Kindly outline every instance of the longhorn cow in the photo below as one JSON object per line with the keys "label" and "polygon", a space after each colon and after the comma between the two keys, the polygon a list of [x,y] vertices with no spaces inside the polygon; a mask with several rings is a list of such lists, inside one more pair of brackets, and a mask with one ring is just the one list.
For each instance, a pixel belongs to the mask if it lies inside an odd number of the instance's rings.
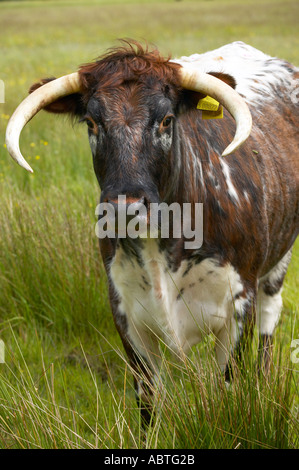
{"label": "longhorn cow", "polygon": [[[115,230],[115,237],[106,237],[100,240],[100,248],[108,279],[111,306],[115,323],[133,370],[136,390],[145,419],[149,419],[150,390],[140,378],[140,369],[153,384],[159,371],[159,338],[178,356],[186,353],[207,334],[214,333],[216,357],[228,380],[230,376],[230,359],[252,335],[255,318],[259,329],[260,364],[267,368],[273,333],[278,322],[282,305],[281,291],[295,239],[298,234],[299,168],[298,141],[299,113],[296,94],[299,81],[299,70],[286,61],[271,57],[241,42],[233,43],[204,54],[196,54],[176,60],[162,57],[157,50],[150,50],[133,41],[111,51],[94,62],[81,66],[77,72],[57,79],[45,79],[31,87],[30,94],[19,106],[10,120],[7,130],[7,148],[13,158],[28,171],[32,171],[19,150],[19,136],[26,123],[42,108],[53,113],[69,113],[87,124],[94,168],[101,190],[101,202],[111,204],[117,213],[124,208],[117,197],[124,195],[129,204],[144,207],[148,224],[153,204],[189,203],[194,208],[197,203],[203,204],[203,241],[200,247],[186,248],[184,234],[177,238],[170,234],[169,238],[157,237],[120,237]],[[196,106],[210,96],[223,106],[223,119],[208,119]]]}

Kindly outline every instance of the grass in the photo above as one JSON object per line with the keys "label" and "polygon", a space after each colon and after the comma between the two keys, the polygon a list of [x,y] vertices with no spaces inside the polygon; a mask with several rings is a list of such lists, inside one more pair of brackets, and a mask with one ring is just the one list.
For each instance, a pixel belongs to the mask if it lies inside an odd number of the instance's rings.
{"label": "grass", "polygon": [[[131,385],[128,381],[129,368],[121,351],[113,350],[119,354],[123,365],[121,373],[122,386],[116,385],[108,363],[106,379],[99,383],[99,375],[81,345],[81,355],[85,362],[86,374],[73,384],[68,366],[58,361],[47,365],[41,352],[41,373],[36,378],[32,376],[32,364],[28,365],[12,328],[13,354],[10,358],[5,375],[1,375],[0,424],[1,434],[0,441],[4,447],[31,448],[99,448],[103,449],[128,448],[134,449],[145,448],[189,449],[214,448],[298,448],[298,404],[294,399],[294,394],[297,390],[294,371],[280,353],[275,353],[275,363],[269,380],[258,380],[254,361],[249,355],[244,371],[235,370],[236,379],[233,387],[228,391],[213,359],[212,342],[207,342],[206,347],[208,353],[205,359],[198,360],[198,351],[194,350],[192,355],[180,364],[171,364],[167,352],[162,355],[163,361],[164,388],[156,403],[155,419],[145,438],[141,430]],[[37,347],[41,349],[41,343],[36,336]],[[85,367],[81,364],[81,374]]]}
{"label": "grass", "polygon": [[4,146],[4,134],[8,118],[34,81],[45,76],[58,76],[75,70],[79,64],[92,60],[122,37],[144,38],[156,44],[163,53],[175,56],[208,50],[235,40],[242,40],[269,53],[299,64],[297,25],[299,3],[294,1],[249,0],[241,3],[232,0],[214,1],[117,1],[0,2],[0,78],[5,82],[6,103],[0,105],[0,337],[5,343],[6,363],[0,365],[0,448],[223,448],[298,448],[298,365],[290,363],[291,341],[298,338],[299,246],[297,242],[285,284],[283,315],[275,338],[274,365],[269,382],[257,380],[254,353],[231,391],[226,389],[213,360],[213,339],[206,339],[181,366],[172,365],[167,353],[164,359],[166,388],[157,405],[157,420],[145,439],[141,432],[129,368],[113,324],[108,301],[106,280],[94,231],[96,220],[94,212],[99,196],[85,129],[79,126],[72,127],[67,120],[42,113],[29,124],[22,134],[21,149],[36,173],[31,176],[11,161]]}

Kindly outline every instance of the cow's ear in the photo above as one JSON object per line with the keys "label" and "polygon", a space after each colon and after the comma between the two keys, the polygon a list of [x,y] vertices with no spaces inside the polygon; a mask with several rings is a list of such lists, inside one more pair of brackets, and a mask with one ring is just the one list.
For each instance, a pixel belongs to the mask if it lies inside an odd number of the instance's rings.
{"label": "cow's ear", "polygon": [[221,80],[227,84],[234,89],[236,88],[236,81],[233,76],[230,75],[225,73],[217,72],[209,72],[209,74]]}
{"label": "cow's ear", "polygon": [[[191,109],[196,109],[198,103],[200,99],[204,98],[206,96],[205,94],[189,90],[183,89],[179,98],[178,107],[178,112],[181,113],[188,111]],[[230,86],[235,89],[236,85],[236,81],[231,75],[219,72],[210,72],[209,74],[221,80]]]}
{"label": "cow's ear", "polygon": [[[73,117],[80,116],[84,115],[84,108],[82,100],[82,95],[79,93],[74,93],[59,99],[44,107],[43,109],[47,111],[52,113],[63,114],[68,114]],[[56,79],[54,78],[45,78],[34,84],[29,88],[29,93],[31,93],[40,87],[49,82]]]}

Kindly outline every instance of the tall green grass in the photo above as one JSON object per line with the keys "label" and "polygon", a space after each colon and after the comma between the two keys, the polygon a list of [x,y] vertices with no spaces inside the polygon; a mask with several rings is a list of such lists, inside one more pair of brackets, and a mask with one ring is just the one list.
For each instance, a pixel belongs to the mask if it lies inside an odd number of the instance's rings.
{"label": "tall green grass", "polygon": [[[156,397],[152,423],[145,434],[142,429],[128,377],[130,368],[120,350],[115,349],[122,362],[122,387],[116,385],[107,364],[107,386],[99,384],[97,374],[93,369],[82,346],[81,351],[89,377],[88,381],[78,379],[89,408],[84,413],[80,412],[80,399],[72,393],[66,371],[61,365],[52,363],[46,365],[40,348],[41,372],[38,377],[34,377],[19,345],[13,330],[14,352],[9,354],[9,365],[5,374],[0,375],[0,441],[5,448],[74,448],[78,449],[159,448],[175,449],[228,448],[298,448],[298,427],[299,421],[296,377],[290,361],[284,358],[280,351],[276,351],[274,357],[275,364],[268,378],[258,376],[254,356],[249,355],[244,366],[240,370],[236,364],[234,370],[235,379],[229,390],[213,358],[212,342],[207,342],[208,356],[203,360],[198,360],[197,351],[179,363],[172,363],[167,352],[162,354],[162,364],[161,371],[164,382]],[[61,393],[57,397],[57,387]]]}
{"label": "tall green grass", "polygon": [[94,211],[99,197],[85,127],[73,126],[64,118],[41,113],[22,131],[21,148],[35,172],[31,176],[10,160],[4,145],[5,128],[9,117],[32,83],[42,77],[61,75],[75,70],[78,65],[91,60],[113,45],[117,37],[144,38],[156,44],[163,53],[175,56],[208,50],[234,40],[242,40],[270,54],[280,56],[299,64],[297,24],[299,2],[254,0],[238,3],[232,0],[174,2],[170,1],[111,2],[92,1],[0,2],[0,77],[5,83],[6,102],[0,106],[0,337],[5,343],[6,363],[0,365],[0,448],[135,448],[298,447],[298,365],[290,363],[291,341],[298,338],[299,246],[297,242],[285,284],[283,315],[275,338],[273,368],[269,381],[257,379],[255,353],[250,357],[244,373],[238,374],[235,385],[227,391],[214,361],[213,338],[208,339],[180,364],[172,364],[168,354],[163,355],[165,390],[157,400],[156,419],[146,436],[142,432],[132,384],[132,377],[111,317],[107,291],[107,283],[94,230],[96,221]]}

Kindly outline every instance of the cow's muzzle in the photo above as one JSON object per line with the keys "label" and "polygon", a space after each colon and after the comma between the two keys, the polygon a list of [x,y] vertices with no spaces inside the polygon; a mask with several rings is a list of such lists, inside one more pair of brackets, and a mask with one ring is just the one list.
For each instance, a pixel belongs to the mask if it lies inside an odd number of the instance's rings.
{"label": "cow's muzzle", "polygon": [[116,198],[105,198],[103,203],[103,215],[105,211],[105,216],[107,220],[108,228],[120,238],[130,237],[131,238],[137,238],[137,236],[146,235],[149,223],[150,207],[150,202],[148,198],[144,196],[137,198],[124,195],[120,195]]}

